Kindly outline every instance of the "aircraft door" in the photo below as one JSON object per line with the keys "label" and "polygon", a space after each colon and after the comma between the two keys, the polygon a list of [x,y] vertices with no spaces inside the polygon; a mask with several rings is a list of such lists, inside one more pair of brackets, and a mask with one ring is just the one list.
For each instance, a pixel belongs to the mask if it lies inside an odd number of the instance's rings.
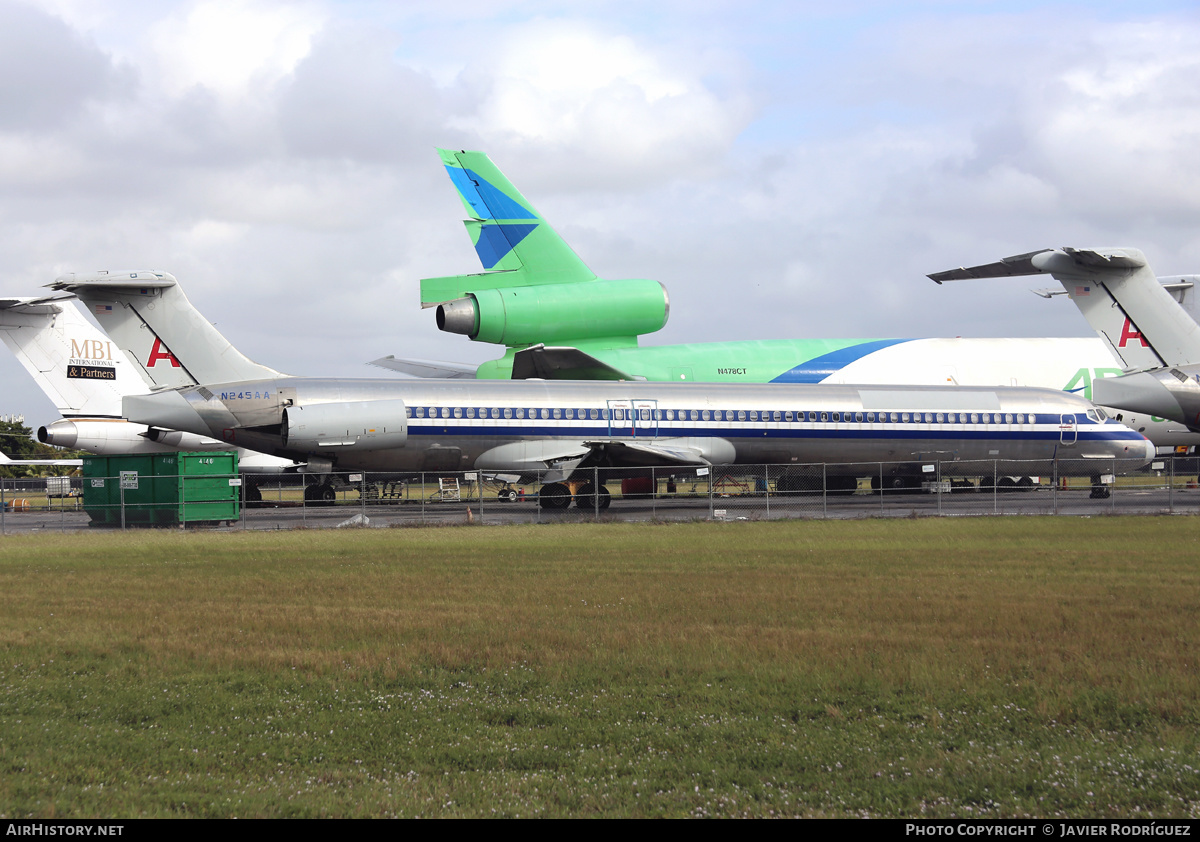
{"label": "aircraft door", "polygon": [[657,402],[653,400],[608,400],[609,434],[613,436],[625,436],[649,438],[656,438],[658,426],[657,411]]}
{"label": "aircraft door", "polygon": [[656,438],[658,431],[658,418],[657,401],[651,400],[638,400],[633,402],[633,410],[635,414],[634,427],[634,435],[643,437]]}
{"label": "aircraft door", "polygon": [[636,436],[632,420],[633,406],[632,401],[626,400],[607,400],[609,436]]}
{"label": "aircraft door", "polygon": [[1060,443],[1065,446],[1070,446],[1075,444],[1077,440],[1077,422],[1076,417],[1072,414],[1062,414],[1060,417]]}

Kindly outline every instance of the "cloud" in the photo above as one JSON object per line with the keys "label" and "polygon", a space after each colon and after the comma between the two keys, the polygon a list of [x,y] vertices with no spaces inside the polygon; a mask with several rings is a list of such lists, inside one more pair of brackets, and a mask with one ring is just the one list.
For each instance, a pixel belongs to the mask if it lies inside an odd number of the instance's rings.
{"label": "cloud", "polygon": [[735,139],[753,117],[753,99],[739,90],[722,98],[704,84],[704,76],[710,69],[702,61],[681,59],[671,48],[653,49],[630,35],[613,33],[585,21],[537,20],[513,26],[496,38],[493,52],[475,57],[459,80],[472,95],[473,108],[453,119],[451,125],[470,130],[525,157],[535,155],[548,167],[547,175],[561,190],[589,186],[644,185],[647,179],[662,181],[692,167],[713,168],[728,152]]}
{"label": "cloud", "polygon": [[194,86],[204,87],[226,98],[242,97],[250,87],[266,87],[289,74],[300,60],[308,54],[312,38],[324,24],[325,14],[318,5],[304,2],[279,3],[266,0],[194,0],[151,26],[151,42],[158,59],[159,82],[168,93],[179,94]]}
{"label": "cloud", "polygon": [[87,104],[130,93],[132,77],[117,65],[96,45],[58,19],[24,3],[0,1],[0,131],[42,131],[73,124]]}

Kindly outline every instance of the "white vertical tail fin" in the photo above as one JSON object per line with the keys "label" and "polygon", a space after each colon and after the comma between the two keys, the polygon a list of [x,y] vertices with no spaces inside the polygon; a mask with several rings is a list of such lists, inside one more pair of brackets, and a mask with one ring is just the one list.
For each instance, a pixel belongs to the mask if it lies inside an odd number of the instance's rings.
{"label": "white vertical tail fin", "polygon": [[121,398],[125,395],[143,393],[146,389],[134,366],[117,346],[82,315],[69,295],[55,298],[0,298],[0,337],[64,417],[121,417]]}
{"label": "white vertical tail fin", "polygon": [[253,362],[243,355],[191,305],[175,278],[168,273],[148,271],[67,274],[56,279],[51,288],[75,293],[117,345],[136,363],[143,378],[149,386],[171,388],[197,384],[233,382],[279,376],[279,372]]}
{"label": "white vertical tail fin", "polygon": [[1014,276],[1047,273],[1059,280],[1068,296],[1127,370],[1145,369],[1178,364],[1200,363],[1200,327],[1177,299],[1174,289],[1185,282],[1173,277],[1167,287],[1155,276],[1142,252],[1134,248],[1044,249],[1003,259],[999,262],[928,275],[937,283],[949,280]]}

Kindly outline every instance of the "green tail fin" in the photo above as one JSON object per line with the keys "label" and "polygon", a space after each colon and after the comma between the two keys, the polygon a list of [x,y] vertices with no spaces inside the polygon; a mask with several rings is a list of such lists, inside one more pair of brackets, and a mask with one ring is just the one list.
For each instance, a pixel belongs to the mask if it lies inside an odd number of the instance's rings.
{"label": "green tail fin", "polygon": [[596,276],[483,152],[437,150],[470,218],[464,221],[485,271],[481,274],[422,279],[421,284],[421,305],[426,307],[460,298],[469,290],[488,289],[594,281]]}

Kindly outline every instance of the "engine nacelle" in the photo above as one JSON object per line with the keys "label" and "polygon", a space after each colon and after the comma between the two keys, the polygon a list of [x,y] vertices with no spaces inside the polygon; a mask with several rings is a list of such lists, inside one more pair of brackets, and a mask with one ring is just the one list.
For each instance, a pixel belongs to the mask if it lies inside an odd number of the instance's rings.
{"label": "engine nacelle", "polygon": [[662,329],[669,315],[669,298],[663,285],[654,280],[617,280],[488,289],[469,293],[465,298],[439,305],[436,314],[438,329],[469,336],[472,340],[510,346],[609,337],[642,335]]}
{"label": "engine nacelle", "polygon": [[94,453],[109,454],[159,453],[177,451],[228,450],[230,445],[211,438],[191,433],[166,430],[120,420],[61,419],[39,429],[37,435],[39,441],[56,446],[86,450]]}
{"label": "engine nacelle", "polygon": [[326,449],[366,451],[403,447],[407,438],[406,406],[402,400],[376,400],[370,401],[331,403],[287,407],[283,412],[282,437],[284,446],[295,450],[316,451]]}

